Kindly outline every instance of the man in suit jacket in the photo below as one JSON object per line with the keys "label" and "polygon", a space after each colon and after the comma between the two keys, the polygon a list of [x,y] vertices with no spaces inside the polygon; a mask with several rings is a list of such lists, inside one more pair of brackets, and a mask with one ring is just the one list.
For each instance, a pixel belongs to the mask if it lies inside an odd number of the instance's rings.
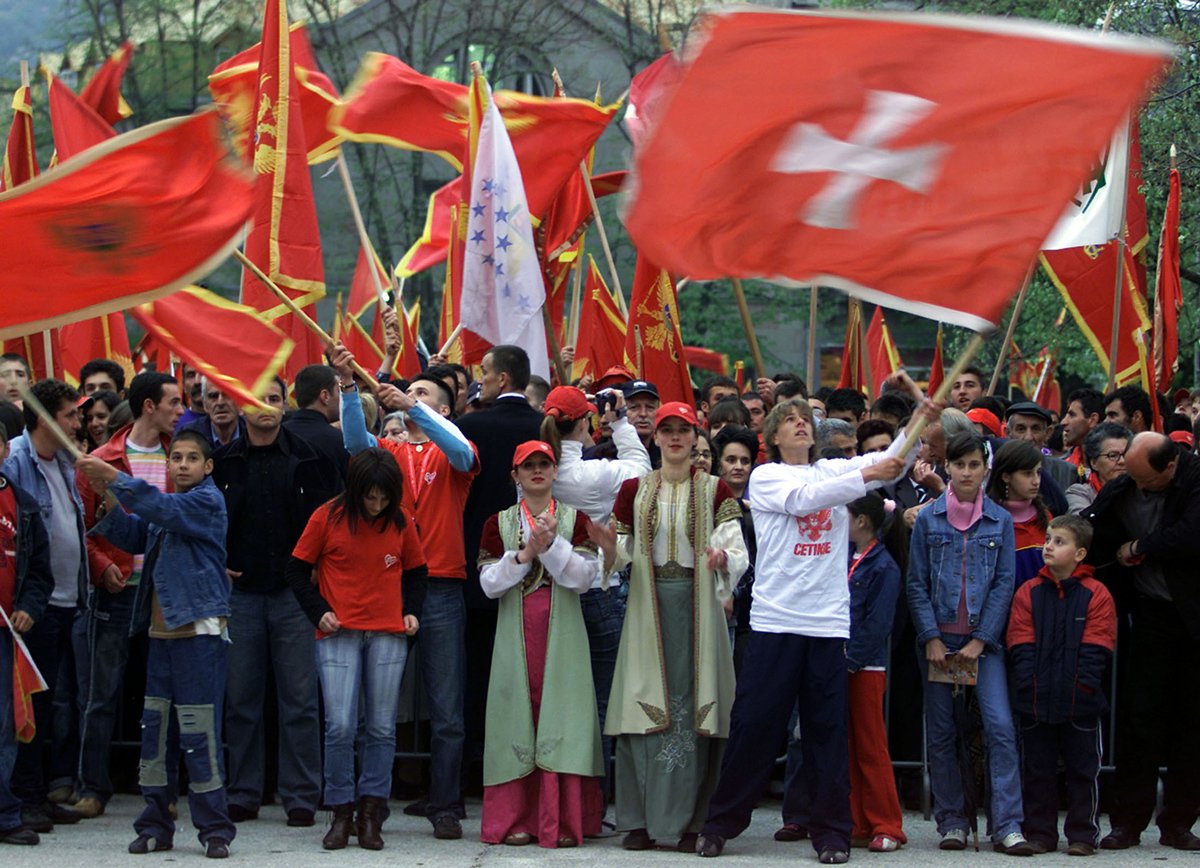
{"label": "man in suit jacket", "polygon": [[511,476],[512,460],[517,444],[539,438],[543,415],[531,407],[524,393],[530,378],[529,357],[522,348],[510,345],[499,345],[492,348],[482,359],[481,400],[488,408],[460,417],[456,423],[477,448],[481,470],[473,481],[465,506],[464,530],[467,577],[465,588],[467,612],[466,641],[467,664],[465,716],[466,740],[465,758],[468,765],[482,761],[484,715],[497,613],[497,601],[487,599],[480,588],[477,563],[483,525],[488,517],[517,503],[516,489]]}

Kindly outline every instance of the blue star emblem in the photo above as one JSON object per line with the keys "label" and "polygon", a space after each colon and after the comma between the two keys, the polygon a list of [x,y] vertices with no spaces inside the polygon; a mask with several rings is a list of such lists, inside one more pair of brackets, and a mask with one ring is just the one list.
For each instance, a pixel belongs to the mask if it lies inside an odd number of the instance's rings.
{"label": "blue star emblem", "polygon": [[495,270],[496,276],[500,276],[504,275],[504,267],[503,263],[497,263],[495,266]]}
{"label": "blue star emblem", "polygon": [[512,242],[508,240],[508,235],[503,235],[505,236],[500,236],[495,245],[502,250],[508,251],[506,250],[512,246]]}
{"label": "blue star emblem", "polygon": [[495,183],[493,187],[493,191],[496,196],[502,197],[506,194],[507,190],[506,186],[502,183]]}
{"label": "blue star emblem", "polygon": [[494,188],[494,184],[491,179],[485,178],[482,182],[482,187],[483,191],[488,193],[493,192]]}
{"label": "blue star emblem", "polygon": [[523,312],[529,312],[531,308],[529,296],[523,295],[519,295],[517,304],[519,309]]}
{"label": "blue star emblem", "polygon": [[484,239],[484,232],[481,230],[477,230],[472,236],[471,241],[474,243],[479,244],[483,243]]}
{"label": "blue star emblem", "polygon": [[506,211],[503,206],[496,211],[496,218],[497,222],[507,222],[510,212]]}
{"label": "blue star emblem", "polygon": [[511,285],[506,283],[503,287],[501,291],[502,297],[506,298],[510,298],[512,294],[512,290]]}
{"label": "blue star emblem", "polygon": [[482,203],[472,206],[472,210],[474,214],[474,216],[479,217],[483,215],[486,210],[486,206],[485,207]]}
{"label": "blue star emblem", "polygon": [[494,264],[494,258],[490,255],[485,255],[483,259],[484,264],[490,265]]}

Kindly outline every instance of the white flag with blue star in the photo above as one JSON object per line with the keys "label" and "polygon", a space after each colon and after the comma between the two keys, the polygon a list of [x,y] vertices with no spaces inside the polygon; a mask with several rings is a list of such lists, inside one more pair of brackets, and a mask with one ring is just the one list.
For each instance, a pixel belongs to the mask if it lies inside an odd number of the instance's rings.
{"label": "white flag with blue star", "polygon": [[510,344],[522,347],[529,355],[532,373],[549,379],[549,365],[542,309],[545,302],[545,290],[534,242],[532,225],[519,166],[508,133],[487,87],[487,105],[481,123],[471,185],[469,218],[464,257],[460,319],[464,327],[495,345]]}

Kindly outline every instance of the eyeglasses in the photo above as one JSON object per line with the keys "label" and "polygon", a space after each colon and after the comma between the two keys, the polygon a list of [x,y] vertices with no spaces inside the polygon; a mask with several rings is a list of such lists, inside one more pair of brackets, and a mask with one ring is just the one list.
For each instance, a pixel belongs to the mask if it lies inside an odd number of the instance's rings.
{"label": "eyeglasses", "polygon": [[1101,457],[1102,457],[1114,463],[1118,461],[1123,461],[1126,453],[1123,451],[1108,451],[1110,452],[1101,453]]}

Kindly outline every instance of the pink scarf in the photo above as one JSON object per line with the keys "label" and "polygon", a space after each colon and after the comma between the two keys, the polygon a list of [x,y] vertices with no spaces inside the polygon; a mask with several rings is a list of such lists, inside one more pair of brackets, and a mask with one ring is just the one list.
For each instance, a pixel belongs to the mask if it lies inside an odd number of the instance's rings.
{"label": "pink scarf", "polygon": [[1031,520],[1037,515],[1037,511],[1033,504],[1032,498],[1027,500],[1008,500],[1004,501],[1003,505],[1010,513],[1013,519],[1014,523],[1022,523]]}
{"label": "pink scarf", "polygon": [[983,502],[983,492],[981,487],[974,501],[965,503],[961,502],[956,496],[953,486],[949,486],[946,493],[947,513],[947,521],[957,530],[964,532],[968,530],[978,522],[982,514]]}

